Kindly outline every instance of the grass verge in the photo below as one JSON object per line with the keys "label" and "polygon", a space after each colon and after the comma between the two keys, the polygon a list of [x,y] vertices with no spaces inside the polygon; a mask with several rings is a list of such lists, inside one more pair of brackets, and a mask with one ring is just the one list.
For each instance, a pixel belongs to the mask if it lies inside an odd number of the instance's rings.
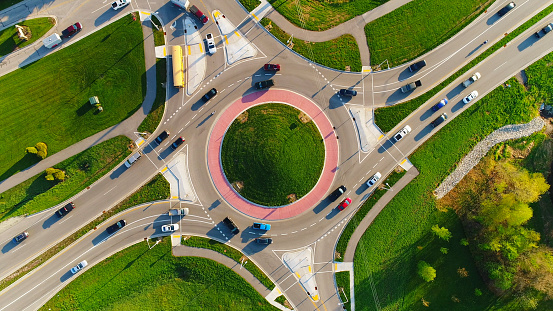
{"label": "grass verge", "polygon": [[[30,155],[25,156],[25,147],[34,145],[39,142],[47,143],[49,155],[53,154],[96,133],[120,122],[132,115],[142,104],[146,90],[143,38],[140,20],[134,21],[129,15],[91,34],[84,39],[13,72],[0,77],[0,124],[4,136],[18,138],[5,140],[0,146],[0,181],[37,162],[37,157]],[[104,111],[99,114],[88,101],[89,97],[98,95]]]}
{"label": "grass verge", "polygon": [[239,0],[241,4],[245,7],[248,12],[250,12],[254,10],[255,8],[261,4],[261,1],[257,0]]}
{"label": "grass verge", "polygon": [[[156,26],[152,25],[152,28],[154,36],[154,40],[155,46],[161,46],[165,45],[165,40],[164,33],[161,22],[160,22],[156,16],[152,15],[151,18],[152,24],[158,25]],[[158,30],[157,26],[158,27],[160,28]]]}
{"label": "grass verge", "polygon": [[389,107],[379,108],[375,110],[375,124],[384,132],[388,132],[419,107],[421,106],[436,94],[442,90],[460,76],[470,70],[479,63],[499,49],[550,13],[553,12],[553,5],[550,6],[526,22],[473,60],[448,78],[431,90],[416,98],[398,105],[394,105]]}
{"label": "grass verge", "polygon": [[[328,1],[318,1],[300,0],[296,1],[278,0],[269,0],[268,2],[282,15],[288,19],[292,23],[299,27],[310,30],[319,31],[325,30],[336,26],[344,22],[373,9],[389,1],[390,0],[373,0],[351,1],[332,0]],[[302,13],[300,18],[297,3],[299,7]]]}
{"label": "grass verge", "polygon": [[269,103],[253,107],[241,114],[231,125],[227,131],[222,145],[221,160],[227,179],[232,183],[242,183],[240,194],[245,198],[253,202],[267,206],[276,206],[285,205],[304,196],[315,186],[322,172],[325,152],[321,134],[312,120],[301,120],[302,113],[290,105]]}
{"label": "grass verge", "polygon": [[99,179],[112,169],[131,153],[127,146],[132,142],[125,136],[118,136],[90,148],[59,163],[54,167],[66,171],[66,180],[62,182],[49,181],[44,178],[46,174],[42,172],[6,191],[0,194],[0,221],[16,216],[35,213],[52,207],[70,198]]}
{"label": "grass verge", "polygon": [[[242,258],[245,257],[240,251],[234,248],[227,245],[211,239],[200,237],[192,236],[186,239],[183,239],[182,244],[187,246],[201,248],[209,249],[220,253],[240,263]],[[272,290],[275,286],[271,280],[266,276],[264,272],[260,269],[252,262],[248,260],[243,266],[245,268],[250,272],[264,285],[269,289]]]}
{"label": "grass verge", "polygon": [[[425,301],[435,310],[508,310],[509,300],[514,300],[512,296],[497,298],[487,290],[474,263],[478,258],[473,258],[469,248],[461,245],[461,240],[466,238],[460,220],[453,211],[441,212],[436,208],[436,200],[432,193],[439,183],[454,169],[456,164],[480,141],[496,129],[507,124],[526,123],[537,115],[537,109],[542,100],[551,94],[551,79],[539,78],[550,76],[553,71],[549,65],[553,60],[552,53],[528,67],[528,91],[514,79],[509,80],[511,88],[498,87],[442,128],[411,156],[411,162],[420,170],[420,175],[397,195],[378,216],[362,237],[356,251],[354,267],[356,273],[355,286],[358,307],[362,310],[374,309],[373,293],[378,296],[380,305],[383,309],[412,310],[428,310]],[[417,276],[417,263],[422,259],[436,269],[436,277],[433,282],[427,283]],[[433,237],[430,228],[436,224],[449,229],[453,236],[448,242]],[[457,271],[464,267],[469,277],[461,277]],[[449,250],[444,255],[442,248]]]}
{"label": "grass verge", "polygon": [[[310,42],[294,38],[293,41],[294,45],[293,50],[299,54],[319,64],[332,68],[340,70],[345,70],[348,65],[351,71],[360,72],[362,67],[361,62],[359,49],[355,38],[348,34],[332,40],[323,42]],[[260,23],[266,27],[270,24],[270,32],[279,40],[285,44],[289,40],[291,35],[288,34],[281,29],[268,18],[263,18]]]}
{"label": "grass verge", "polygon": [[392,68],[426,53],[441,44],[464,28],[490,6],[495,1],[489,0],[416,0],[406,4],[391,12],[365,25],[365,32],[369,48],[371,52],[371,63],[377,65],[387,60]]}
{"label": "grass verge", "polygon": [[11,6],[21,2],[25,0],[3,0],[1,1],[0,2],[0,10],[3,10],[10,7]]}
{"label": "grass verge", "polygon": [[156,129],[160,123],[163,117],[165,107],[166,93],[166,89],[161,85],[166,83],[167,74],[166,59],[162,58],[156,60],[156,79],[157,83],[156,92],[156,97],[150,111],[146,117],[142,122],[138,128],[138,132],[146,132],[153,133]]}
{"label": "grass verge", "polygon": [[58,253],[84,235],[112,216],[126,209],[139,204],[157,200],[169,198],[170,193],[169,184],[160,173],[146,184],[117,205],[100,216],[48,250],[34,259],[23,267],[2,280],[0,280],[0,291],[4,289]]}
{"label": "grass verge", "polygon": [[[343,299],[343,295],[344,293],[346,297],[348,302],[344,302],[343,307],[346,310],[350,310],[350,302],[351,298],[350,293],[350,275],[349,271],[341,271],[343,272],[339,272],[335,273],[336,283],[340,297]],[[340,291],[343,290],[343,293]]]}
{"label": "grass verge", "polygon": [[209,259],[194,257],[172,257],[170,239],[168,238],[150,250],[145,242],[134,245],[104,260],[77,277],[54,297],[39,310],[276,310],[243,279],[237,274],[223,265]]}
{"label": "grass verge", "polygon": [[13,26],[0,31],[0,57],[9,54],[17,49],[20,49],[33,43],[39,39],[55,25],[55,20],[52,18],[44,17],[24,21],[17,24],[28,30],[31,33],[26,35],[30,40],[21,40],[18,35],[18,30]]}
{"label": "grass verge", "polygon": [[[337,255],[334,261],[343,261],[343,255],[345,254],[347,246],[352,235],[354,233],[358,226],[372,208],[378,201],[388,190],[378,187],[380,188],[375,189],[371,196],[364,202],[362,206],[349,221],[341,234],[336,247],[336,251]],[[407,172],[402,170],[401,172],[394,171],[380,184],[383,185],[388,183],[390,187],[394,185]]]}

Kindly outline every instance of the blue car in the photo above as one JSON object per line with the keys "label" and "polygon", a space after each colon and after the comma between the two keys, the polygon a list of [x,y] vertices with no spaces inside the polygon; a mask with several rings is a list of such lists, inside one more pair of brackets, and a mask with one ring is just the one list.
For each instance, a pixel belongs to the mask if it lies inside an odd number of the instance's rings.
{"label": "blue car", "polygon": [[270,224],[258,223],[254,223],[253,226],[254,229],[268,231],[271,229],[271,225]]}
{"label": "blue car", "polygon": [[442,99],[439,103],[438,103],[431,108],[432,110],[432,111],[436,112],[437,111],[446,105],[448,102],[447,98]]}

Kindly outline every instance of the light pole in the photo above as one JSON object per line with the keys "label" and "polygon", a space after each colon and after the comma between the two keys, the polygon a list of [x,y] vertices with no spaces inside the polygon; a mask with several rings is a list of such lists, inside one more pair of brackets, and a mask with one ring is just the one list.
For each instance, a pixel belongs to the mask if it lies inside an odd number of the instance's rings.
{"label": "light pole", "polygon": [[387,183],[384,184],[388,187],[386,187],[383,185],[382,184],[382,188],[390,191],[394,191],[393,190],[389,184]]}
{"label": "light pole", "polygon": [[154,244],[151,246],[150,247],[149,240],[150,239],[146,238],[145,239],[147,242],[149,249],[151,249],[161,242],[161,239],[157,239],[155,243],[156,244]]}

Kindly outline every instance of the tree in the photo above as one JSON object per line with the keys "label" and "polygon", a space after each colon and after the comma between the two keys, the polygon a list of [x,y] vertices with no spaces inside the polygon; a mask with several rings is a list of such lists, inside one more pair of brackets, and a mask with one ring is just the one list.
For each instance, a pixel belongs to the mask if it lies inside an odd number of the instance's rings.
{"label": "tree", "polygon": [[421,278],[427,282],[430,282],[434,280],[436,276],[436,270],[427,263],[424,261],[419,261],[418,266],[418,273]]}
{"label": "tree", "polygon": [[440,251],[441,253],[446,254],[448,253],[448,248],[442,247],[441,246]]}
{"label": "tree", "polygon": [[42,159],[44,159],[47,155],[47,146],[45,143],[41,142],[39,142],[33,147],[26,147],[25,152],[26,153],[36,154],[36,155]]}
{"label": "tree", "polygon": [[57,180],[60,181],[64,181],[65,177],[65,171],[59,169],[53,168],[47,168],[45,172],[46,172],[46,174],[45,179],[51,181]]}
{"label": "tree", "polygon": [[444,240],[449,241],[449,240],[452,236],[451,232],[446,228],[444,227],[439,227],[438,224],[435,224],[431,229],[434,234],[440,238]]}
{"label": "tree", "polygon": [[25,153],[37,154],[38,151],[37,150],[35,147],[28,147],[25,149]]}

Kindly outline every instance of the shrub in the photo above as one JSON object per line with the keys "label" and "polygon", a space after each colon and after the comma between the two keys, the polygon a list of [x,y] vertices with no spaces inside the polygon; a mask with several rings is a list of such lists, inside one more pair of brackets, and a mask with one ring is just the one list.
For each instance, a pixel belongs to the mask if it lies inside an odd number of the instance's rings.
{"label": "shrub", "polygon": [[41,142],[40,142],[36,144],[35,147],[37,150],[37,156],[38,156],[43,159],[47,156],[47,146],[45,143]]}
{"label": "shrub", "polygon": [[45,179],[51,181],[57,180],[60,181],[64,181],[65,179],[65,171],[59,169],[53,168],[49,168],[45,170],[46,174]]}
{"label": "shrub", "polygon": [[28,147],[25,149],[25,153],[37,154],[38,151],[37,150],[35,147]]}
{"label": "shrub", "polygon": [[424,261],[419,261],[418,266],[418,273],[421,278],[427,282],[430,282],[434,280],[436,276],[436,270],[427,263]]}

